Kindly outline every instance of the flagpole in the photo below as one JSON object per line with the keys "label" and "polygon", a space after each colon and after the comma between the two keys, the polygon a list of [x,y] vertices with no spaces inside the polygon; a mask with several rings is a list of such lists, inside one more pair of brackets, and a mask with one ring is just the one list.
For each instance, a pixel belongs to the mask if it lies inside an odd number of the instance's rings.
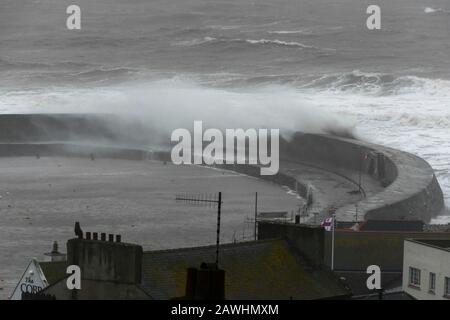
{"label": "flagpole", "polygon": [[362,194],[361,182],[362,178],[362,166],[363,158],[363,154],[360,153],[359,166],[359,180],[358,184],[359,188],[359,193]]}
{"label": "flagpole", "polygon": [[332,217],[332,239],[331,256],[331,269],[333,272],[334,268],[334,250],[335,232],[335,214],[333,214]]}

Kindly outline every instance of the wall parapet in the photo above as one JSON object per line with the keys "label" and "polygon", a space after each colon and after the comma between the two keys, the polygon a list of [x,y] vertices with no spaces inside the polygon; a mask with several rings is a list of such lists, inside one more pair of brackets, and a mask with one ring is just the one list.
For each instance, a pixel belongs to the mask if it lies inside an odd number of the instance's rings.
{"label": "wall parapet", "polygon": [[[361,170],[363,174],[368,175],[377,180],[383,188],[381,191],[358,202],[358,209],[365,219],[390,220],[422,220],[426,222],[441,212],[444,207],[444,203],[442,191],[431,167],[426,161],[412,154],[403,151],[357,140],[318,134],[303,134],[297,133],[291,141],[285,143],[281,151],[282,156],[308,163],[312,163],[327,170],[333,171],[339,174],[349,169],[357,174]],[[354,203],[337,209],[336,213],[340,220],[347,221],[352,221],[354,214]]]}

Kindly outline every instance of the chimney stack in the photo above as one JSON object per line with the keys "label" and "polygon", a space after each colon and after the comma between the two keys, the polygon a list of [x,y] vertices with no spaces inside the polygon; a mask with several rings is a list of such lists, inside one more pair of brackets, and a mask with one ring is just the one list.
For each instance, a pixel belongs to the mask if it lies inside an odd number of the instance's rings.
{"label": "chimney stack", "polygon": [[215,263],[202,263],[199,269],[195,268],[187,268],[186,291],[185,299],[205,300],[225,300],[225,270],[219,269]]}
{"label": "chimney stack", "polygon": [[[98,233],[94,232],[92,240],[74,238],[67,241],[67,263],[70,265],[75,264],[81,268],[82,279],[102,281],[111,281],[117,283],[137,284],[141,282],[142,272],[142,261],[143,251],[141,246],[134,244],[125,243],[110,241],[106,241],[106,233],[101,233],[101,241],[98,241]],[[113,239],[112,233],[108,239]]]}

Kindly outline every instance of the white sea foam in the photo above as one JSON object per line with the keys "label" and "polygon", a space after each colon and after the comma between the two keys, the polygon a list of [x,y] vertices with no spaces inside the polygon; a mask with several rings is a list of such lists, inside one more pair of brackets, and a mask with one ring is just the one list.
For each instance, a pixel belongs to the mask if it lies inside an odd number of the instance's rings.
{"label": "white sea foam", "polygon": [[211,37],[203,37],[205,38],[188,40],[180,41],[176,42],[175,45],[180,46],[194,46],[201,45],[207,43],[212,42],[217,40],[217,38]]}
{"label": "white sea foam", "polygon": [[443,8],[438,8],[426,7],[424,10],[425,13],[450,13],[450,11],[449,10],[441,9]]}
{"label": "white sea foam", "polygon": [[233,30],[238,29],[246,26],[244,25],[210,25],[209,28],[217,30]]}
{"label": "white sea foam", "polygon": [[285,41],[277,39],[244,39],[236,38],[232,39],[209,37],[197,38],[189,40],[178,41],[173,44],[176,46],[184,46],[189,47],[198,46],[210,43],[246,43],[254,45],[265,45],[280,46],[293,47],[307,49],[326,50],[330,50],[335,51],[334,49],[326,48],[318,48],[314,46],[305,44],[300,42],[292,41]]}
{"label": "white sea foam", "polygon": [[305,36],[317,35],[332,34],[341,32],[344,28],[341,26],[327,26],[315,25],[317,26],[312,26],[298,29],[290,30],[272,30],[267,32],[270,34],[280,34],[284,35],[297,34],[307,35]]}
{"label": "white sea foam", "polygon": [[298,30],[286,30],[272,31],[268,31],[269,34],[311,34],[312,32],[308,29],[302,29]]}
{"label": "white sea foam", "polygon": [[200,116],[206,125],[219,128],[231,128],[235,127],[250,128],[279,128],[287,132],[302,130],[312,132],[323,132],[331,128],[338,129],[351,128],[352,124],[327,113],[312,109],[305,101],[300,99],[295,88],[278,86],[267,86],[245,90],[233,91],[204,87],[184,78],[175,78],[167,80],[156,81],[145,83],[133,83],[128,85],[88,89],[76,89],[54,88],[32,92],[11,92],[0,96],[0,109],[7,112],[112,112],[136,115],[162,130],[191,126]]}
{"label": "white sea foam", "polygon": [[[429,79],[417,77],[405,77],[391,78],[378,74],[367,74],[360,72],[354,72],[371,83],[370,87],[360,82],[361,78],[351,78],[355,82],[349,87],[342,89],[342,79],[336,79],[328,88],[304,90],[301,99],[311,102],[315,108],[351,119],[357,123],[355,131],[357,136],[362,139],[407,151],[422,157],[429,162],[436,171],[436,175],[444,192],[447,207],[450,203],[450,81],[437,79]],[[386,94],[378,94],[387,88],[395,88]]]}
{"label": "white sea foam", "polygon": [[438,11],[439,10],[429,7],[428,7],[424,9],[424,12],[427,13],[433,13]]}
{"label": "white sea foam", "polygon": [[272,40],[267,39],[263,39],[255,40],[247,39],[245,41],[251,44],[267,44],[283,46],[297,47],[311,49],[317,48],[316,47],[298,42],[290,41],[284,41],[276,39]]}

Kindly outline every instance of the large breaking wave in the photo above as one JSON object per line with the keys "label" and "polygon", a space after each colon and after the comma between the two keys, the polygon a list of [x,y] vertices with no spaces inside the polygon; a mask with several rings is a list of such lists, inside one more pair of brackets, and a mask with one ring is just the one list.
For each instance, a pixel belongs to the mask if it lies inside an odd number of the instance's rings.
{"label": "large breaking wave", "polygon": [[447,205],[450,201],[450,81],[416,76],[373,73],[358,71],[317,75],[279,75],[245,76],[237,74],[183,75],[157,80],[134,79],[109,85],[96,80],[107,77],[122,79],[128,73],[127,69],[98,70],[89,68],[85,71],[72,75],[91,85],[41,88],[32,90],[12,90],[0,92],[0,112],[7,113],[36,112],[111,112],[136,116],[142,121],[162,131],[169,131],[175,128],[190,128],[194,120],[204,120],[205,126],[221,128],[248,128],[255,127],[279,128],[286,134],[299,130],[317,133],[337,133],[343,135],[353,135],[358,138],[408,151],[425,158],[433,167],[444,191]]}

